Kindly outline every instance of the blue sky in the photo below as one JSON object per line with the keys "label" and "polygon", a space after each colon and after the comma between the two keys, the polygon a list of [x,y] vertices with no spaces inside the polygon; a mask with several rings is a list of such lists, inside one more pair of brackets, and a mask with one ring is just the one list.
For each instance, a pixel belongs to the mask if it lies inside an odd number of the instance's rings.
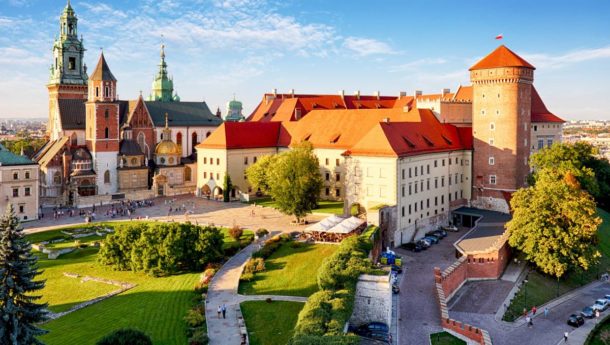
{"label": "blue sky", "polygon": [[[469,84],[468,67],[502,43],[536,65],[535,84],[550,110],[567,119],[610,119],[610,98],[608,94],[610,74],[610,1],[445,1],[249,0],[73,0],[72,5],[79,18],[79,31],[84,37],[86,52],[85,59],[90,71],[95,67],[101,47],[117,80],[121,99],[135,99],[141,90],[148,95],[159,58],[159,47],[163,39],[166,45],[167,60],[176,90],[183,100],[196,101],[205,100],[213,110],[224,105],[235,94],[244,104],[246,116],[257,105],[264,93],[276,88],[281,92],[314,93],[361,92],[368,95],[376,91],[389,95],[418,90],[432,92]],[[48,116],[46,84],[52,55],[51,47],[58,30],[59,16],[66,2],[62,0],[0,0],[0,117]],[[504,33],[504,40],[496,41],[493,36]]]}

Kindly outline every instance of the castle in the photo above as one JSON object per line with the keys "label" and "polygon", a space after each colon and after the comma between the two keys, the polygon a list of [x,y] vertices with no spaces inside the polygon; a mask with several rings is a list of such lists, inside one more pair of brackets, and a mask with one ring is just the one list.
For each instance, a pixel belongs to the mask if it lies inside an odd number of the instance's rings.
{"label": "castle", "polygon": [[447,223],[461,221],[452,211],[467,206],[508,213],[511,194],[519,188],[526,186],[526,178],[530,170],[528,160],[531,153],[560,141],[563,121],[548,110],[533,85],[535,68],[505,46],[501,46],[470,68],[472,86],[458,86],[455,94],[445,88],[438,94],[423,94],[417,90],[412,96],[402,92],[397,96],[346,94],[342,91],[338,95],[278,94],[275,90],[265,96],[246,122],[225,122],[208,138],[198,145],[197,192],[202,195],[222,194],[222,186],[218,184],[228,172],[233,184],[232,196],[246,198],[255,192],[248,184],[245,169],[263,155],[275,154],[303,141],[310,141],[319,160],[321,174],[325,185],[321,192],[321,199],[344,200],[346,214],[355,205],[365,212],[371,222],[382,225],[384,245],[393,246],[420,238],[427,231]]}
{"label": "castle", "polygon": [[82,36],[78,38],[78,19],[69,1],[60,17],[60,33],[53,46],[53,58],[48,85],[49,99],[48,143],[33,157],[40,167],[40,185],[41,205],[66,205],[85,206],[124,198],[136,199],[193,192],[195,187],[195,145],[211,134],[222,121],[219,113],[213,115],[205,102],[183,102],[174,90],[173,79],[168,75],[164,46],[161,47],[160,62],[157,73],[153,81],[151,95],[145,100],[141,95],[135,100],[122,100],[118,98],[117,79],[111,70],[102,51],[95,69],[89,77],[84,59],[85,50]]}

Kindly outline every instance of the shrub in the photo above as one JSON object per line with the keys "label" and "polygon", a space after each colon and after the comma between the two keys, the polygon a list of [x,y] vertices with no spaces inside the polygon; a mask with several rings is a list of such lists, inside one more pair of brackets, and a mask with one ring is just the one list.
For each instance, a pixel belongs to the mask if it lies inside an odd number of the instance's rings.
{"label": "shrub", "polygon": [[228,258],[234,256],[240,249],[240,248],[239,244],[233,244],[224,248],[224,256]]}
{"label": "shrub", "polygon": [[267,229],[261,228],[257,230],[256,231],[256,235],[260,238],[265,236],[270,233],[269,232]]}
{"label": "shrub", "polygon": [[242,229],[238,226],[236,225],[229,229],[229,234],[235,241],[239,241],[243,234],[243,229]]}
{"label": "shrub", "polygon": [[357,336],[353,335],[335,336],[324,336],[304,335],[300,335],[294,337],[289,343],[289,345],[356,345],[360,344],[361,339]]}
{"label": "shrub", "polygon": [[304,247],[305,244],[302,242],[300,242],[294,241],[290,243],[290,247],[294,249],[296,249]]}
{"label": "shrub", "polygon": [[189,345],[206,345],[209,343],[209,339],[207,335],[207,334],[203,328],[198,328],[189,339],[188,342]]}
{"label": "shrub", "polygon": [[272,298],[269,297],[265,299],[266,303],[272,303],[273,302]]}
{"label": "shrub", "polygon": [[96,345],[153,345],[152,341],[149,336],[142,332],[138,330],[132,329],[120,329],[116,330],[105,336],[96,343]]}
{"label": "shrub", "polygon": [[360,204],[356,203],[352,204],[350,211],[351,216],[358,216],[360,213]]}
{"label": "shrub", "polygon": [[265,269],[265,264],[264,259],[260,258],[252,258],[247,261],[247,262],[244,268],[244,273],[252,273],[252,274],[264,271]]}
{"label": "shrub", "polygon": [[254,278],[254,274],[252,273],[245,273],[245,272],[241,275],[240,280],[242,281],[249,282],[253,280]]}
{"label": "shrub", "polygon": [[185,321],[188,326],[192,328],[198,327],[204,324],[205,322],[205,316],[199,308],[193,308],[188,311],[186,316],[184,318]]}
{"label": "shrub", "polygon": [[195,291],[198,295],[199,294],[207,293],[208,291],[209,286],[207,282],[200,281],[195,284]]}

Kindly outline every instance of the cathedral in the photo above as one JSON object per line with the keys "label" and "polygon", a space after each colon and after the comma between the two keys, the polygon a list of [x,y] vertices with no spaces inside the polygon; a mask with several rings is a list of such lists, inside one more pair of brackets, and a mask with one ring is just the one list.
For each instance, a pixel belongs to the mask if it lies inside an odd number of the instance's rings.
{"label": "cathedral", "polygon": [[40,203],[45,206],[66,205],[85,206],[123,199],[142,199],[164,195],[173,195],[194,192],[196,183],[196,151],[194,147],[213,132],[223,122],[219,113],[213,114],[205,102],[183,102],[174,90],[173,78],[168,74],[164,45],[161,47],[160,62],[152,84],[151,94],[145,99],[141,94],[136,100],[122,100],[118,98],[117,79],[111,70],[104,54],[100,54],[97,65],[89,76],[84,61],[85,50],[82,36],[78,36],[78,19],[69,1],[60,17],[60,32],[53,45],[53,57],[48,84],[49,100],[48,143],[33,157],[40,167]]}

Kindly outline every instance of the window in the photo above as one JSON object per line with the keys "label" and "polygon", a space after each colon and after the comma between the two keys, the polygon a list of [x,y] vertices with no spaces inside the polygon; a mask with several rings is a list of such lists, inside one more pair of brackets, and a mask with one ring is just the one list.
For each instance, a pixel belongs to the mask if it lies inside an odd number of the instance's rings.
{"label": "window", "polygon": [[424,173],[424,168],[423,164],[420,168],[420,174],[423,175]]}
{"label": "window", "polygon": [[68,65],[68,69],[71,70],[75,70],[76,66],[76,61],[75,57],[69,57]]}
{"label": "window", "polygon": [[108,98],[110,97],[110,90],[108,86],[106,86],[105,89],[105,97]]}
{"label": "window", "polygon": [[436,195],[434,201],[434,206],[437,206],[438,204],[438,198]]}
{"label": "window", "polygon": [[24,190],[24,195],[27,196],[31,196],[31,191],[30,187],[25,187]]}
{"label": "window", "polygon": [[106,170],[104,174],[104,183],[109,184],[110,182],[110,174],[109,170]]}
{"label": "window", "polygon": [[401,196],[404,197],[405,197],[405,185],[402,185],[401,188]]}
{"label": "window", "polygon": [[410,203],[408,206],[408,214],[411,215],[412,211],[412,206]]}
{"label": "window", "polygon": [[401,216],[404,217],[405,215],[405,210],[404,206],[402,207],[401,208]]}
{"label": "window", "polygon": [[414,211],[417,212],[418,211],[418,207],[417,203],[414,203]]}
{"label": "window", "polygon": [[495,165],[495,158],[493,157],[489,157],[488,161],[489,165]]}
{"label": "window", "polygon": [[524,142],[524,147],[528,147],[527,139],[525,137]]}
{"label": "window", "polygon": [[496,110],[496,115],[498,115],[499,117],[500,113],[499,110]]}
{"label": "window", "polygon": [[547,139],[547,147],[551,147],[553,143],[553,139]]}
{"label": "window", "polygon": [[335,190],[335,195],[336,197],[340,197],[341,195],[340,190],[341,189],[337,188]]}
{"label": "window", "polygon": [[441,178],[441,187],[444,187],[445,183],[445,180],[443,175]]}
{"label": "window", "polygon": [[412,185],[410,182],[408,189],[408,194],[411,195],[412,193]]}
{"label": "window", "polygon": [[185,176],[185,181],[191,181],[191,168],[189,166],[185,166],[184,174]]}
{"label": "window", "polygon": [[61,184],[61,176],[60,172],[55,172],[53,176],[53,183],[56,185]]}
{"label": "window", "polygon": [[210,179],[213,180],[214,180],[214,177],[213,172],[210,172]]}
{"label": "window", "polygon": [[485,115],[485,110],[481,110],[481,115]]}
{"label": "window", "polygon": [[444,204],[444,195],[441,195],[441,204]]}
{"label": "window", "polygon": [[428,163],[427,168],[427,174],[430,174],[430,166]]}
{"label": "window", "polygon": [[256,163],[257,161],[257,157],[253,157],[253,163]]}
{"label": "window", "polygon": [[434,188],[438,188],[438,177],[435,177],[435,179]]}
{"label": "window", "polygon": [[489,182],[491,185],[495,185],[497,181],[496,180],[496,175],[490,175],[489,178]]}
{"label": "window", "polygon": [[430,179],[428,178],[426,182],[426,189],[429,190],[430,190]]}
{"label": "window", "polygon": [[105,111],[105,115],[104,115],[106,119],[109,117],[109,112],[107,108]]}
{"label": "window", "polygon": [[248,165],[248,157],[244,157],[244,165]]}
{"label": "window", "polygon": [[544,140],[542,139],[538,139],[538,148],[539,150],[543,148],[544,148]]}
{"label": "window", "polygon": [[109,129],[107,126],[104,131],[104,138],[108,139],[109,137]]}
{"label": "window", "polygon": [[25,173],[25,179],[30,179],[30,173],[31,172],[27,171]]}
{"label": "window", "polygon": [[207,157],[204,157],[204,159],[203,163],[206,164],[207,164]]}
{"label": "window", "polygon": [[409,175],[408,173],[410,179],[412,176],[412,171],[410,167],[409,170]]}
{"label": "window", "polygon": [[24,205],[19,205],[19,213],[24,213]]}
{"label": "window", "polygon": [[95,90],[95,97],[99,97],[99,87],[96,87]]}
{"label": "window", "polygon": [[401,174],[402,174],[402,178],[404,181],[405,177],[405,169],[402,169]]}
{"label": "window", "polygon": [[326,158],[325,161],[325,165],[327,165],[328,167],[329,163],[329,158]]}
{"label": "window", "polygon": [[535,132],[536,130],[537,132],[537,125],[535,125],[533,127]]}
{"label": "window", "polygon": [[339,166],[340,164],[340,159],[336,159],[336,166]]}
{"label": "window", "polygon": [[204,179],[208,178],[207,177],[207,172],[204,172],[203,175]]}
{"label": "window", "polygon": [[14,187],[12,190],[12,193],[13,197],[18,197],[19,195],[19,189],[18,187]]}
{"label": "window", "polygon": [[442,159],[442,164],[443,168],[445,165],[445,161],[446,160]]}
{"label": "window", "polygon": [[457,156],[455,159],[455,164],[458,164],[459,160]]}
{"label": "window", "polygon": [[420,189],[423,193],[424,189],[424,182],[422,179],[420,182]]}
{"label": "window", "polygon": [[340,173],[336,173],[336,181],[339,182],[340,180]]}
{"label": "window", "polygon": [[414,169],[414,176],[417,177],[418,175],[418,169],[416,166]]}
{"label": "window", "polygon": [[490,123],[490,130],[495,130],[495,125],[492,121],[492,123]]}
{"label": "window", "polygon": [[415,188],[414,193],[417,194],[418,190],[418,185],[419,184],[415,183]]}
{"label": "window", "polygon": [[325,174],[325,180],[328,181],[330,180],[330,175],[327,171]]}
{"label": "window", "polygon": [[492,145],[493,147],[494,143],[494,138],[489,138],[489,145]]}
{"label": "window", "polygon": [[219,173],[216,173],[216,179],[219,180],[220,180],[219,175]]}
{"label": "window", "polygon": [[220,160],[218,157],[216,160],[216,164],[219,165],[220,165]]}
{"label": "window", "polygon": [[328,196],[330,195],[330,190],[327,186],[327,188],[325,188],[325,195]]}
{"label": "window", "polygon": [[17,180],[19,179],[19,175],[18,172],[13,172],[13,180]]}
{"label": "window", "polygon": [[450,176],[449,174],[448,179],[448,183],[450,187],[452,184],[451,174]]}
{"label": "window", "polygon": [[437,164],[437,160],[436,161],[435,159],[434,164],[435,169],[438,165]]}
{"label": "window", "polygon": [[427,199],[426,202],[426,207],[430,207],[430,199]]}

